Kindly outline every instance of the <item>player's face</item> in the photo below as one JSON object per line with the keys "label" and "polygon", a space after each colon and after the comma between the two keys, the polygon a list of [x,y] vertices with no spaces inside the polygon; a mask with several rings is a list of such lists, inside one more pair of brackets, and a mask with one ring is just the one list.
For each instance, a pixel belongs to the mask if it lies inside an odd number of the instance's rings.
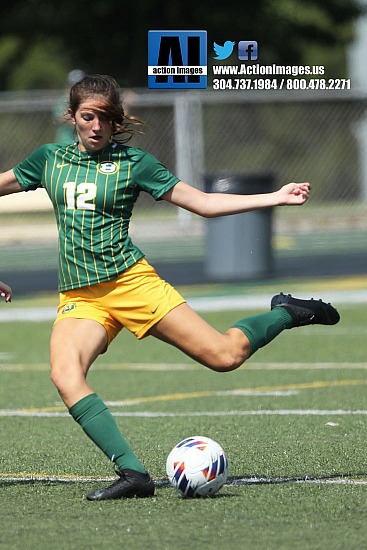
{"label": "player's face", "polygon": [[72,120],[75,125],[79,141],[78,146],[81,151],[88,152],[93,152],[101,150],[108,145],[112,132],[112,122],[99,112],[100,105],[97,98],[95,99],[91,98],[81,102],[74,116],[72,116]]}

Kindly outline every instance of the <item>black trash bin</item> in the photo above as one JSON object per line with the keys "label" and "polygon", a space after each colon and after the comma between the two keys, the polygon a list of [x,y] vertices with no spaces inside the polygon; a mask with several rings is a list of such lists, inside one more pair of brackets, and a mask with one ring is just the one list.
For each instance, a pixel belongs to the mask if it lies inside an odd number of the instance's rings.
{"label": "black trash bin", "polygon": [[[205,269],[207,277],[214,281],[232,281],[266,277],[271,275],[273,270],[272,229],[272,208],[216,218],[207,219],[207,243]],[[274,190],[275,177],[271,174],[227,174],[206,175],[205,180],[205,190],[209,193],[221,193],[246,195],[268,193]]]}

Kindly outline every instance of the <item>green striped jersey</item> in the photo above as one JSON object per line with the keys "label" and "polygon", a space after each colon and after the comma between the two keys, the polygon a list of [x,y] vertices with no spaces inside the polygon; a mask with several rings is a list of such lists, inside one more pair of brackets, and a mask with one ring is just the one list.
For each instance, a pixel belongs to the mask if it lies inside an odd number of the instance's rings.
{"label": "green striped jersey", "polygon": [[81,152],[76,145],[64,145],[50,144],[42,146],[14,168],[15,175],[25,192],[41,187],[45,188],[53,204],[59,235],[59,291],[82,287],[113,279],[144,256],[143,252],[133,244],[128,234],[129,224],[133,207],[141,191],[146,191],[158,200],[180,180],[156,159],[148,153],[140,149],[113,143],[100,152],[95,153]]}

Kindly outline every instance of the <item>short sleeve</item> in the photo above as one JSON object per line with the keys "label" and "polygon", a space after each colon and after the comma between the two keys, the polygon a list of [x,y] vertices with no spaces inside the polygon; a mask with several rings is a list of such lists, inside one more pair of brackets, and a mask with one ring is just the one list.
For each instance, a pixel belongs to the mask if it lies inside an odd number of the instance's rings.
{"label": "short sleeve", "polygon": [[139,187],[153,196],[154,200],[160,200],[163,194],[167,192],[181,180],[175,176],[160,162],[152,155],[146,152],[142,156],[133,163],[134,178]]}
{"label": "short sleeve", "polygon": [[34,190],[40,187],[43,187],[42,182],[43,175],[48,152],[49,148],[48,145],[43,145],[32,153],[32,154],[14,168],[14,173],[18,181],[24,190],[25,191]]}

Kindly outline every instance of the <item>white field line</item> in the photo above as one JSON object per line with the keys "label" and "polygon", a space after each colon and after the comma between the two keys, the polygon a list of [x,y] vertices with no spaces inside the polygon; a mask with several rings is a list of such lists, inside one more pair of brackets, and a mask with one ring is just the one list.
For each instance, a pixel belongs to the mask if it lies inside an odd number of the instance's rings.
{"label": "white field line", "polygon": [[[343,477],[329,477],[325,476],[318,478],[311,477],[279,477],[273,478],[269,477],[229,478],[225,485],[228,486],[234,486],[272,484],[283,484],[287,483],[306,484],[321,484],[348,485],[367,485],[367,480],[363,479],[355,479]],[[3,481],[23,483],[38,482],[71,483],[111,482],[115,480],[115,477],[107,476],[79,476],[70,474],[66,475],[58,475],[38,474],[34,473],[30,474],[18,473],[20,474],[0,473],[0,480]],[[155,484],[162,487],[170,485],[167,478],[154,478]]]}
{"label": "white field line", "polygon": [[[188,300],[189,305],[199,312],[203,312],[250,309],[269,309],[271,296],[241,296],[230,296],[206,298],[199,297]],[[361,304],[367,302],[367,290],[343,290],[337,291],[322,292],[322,299],[327,302],[331,302],[335,306],[346,304]],[[299,296],[296,297],[305,297]]]}
{"label": "white field line", "polygon": [[[270,304],[270,296],[246,296],[240,295],[238,296],[200,297],[191,298],[187,300],[189,305],[197,312],[209,312],[233,310],[264,309],[268,309]],[[0,310],[0,322],[7,322],[30,321],[37,322],[54,320],[56,315],[56,308],[52,307],[30,308],[18,308],[9,303],[8,305]],[[367,303],[367,290],[342,290],[336,291],[322,292],[322,300],[333,303],[337,307],[344,304],[362,304]]]}
{"label": "white field line", "polygon": [[[207,411],[171,413],[167,412],[147,411],[130,412],[114,411],[112,415],[118,417],[157,418],[174,417],[183,417],[216,416],[220,417],[231,416],[363,416],[367,415],[367,410],[351,410],[339,409],[331,410],[309,409],[277,409],[273,410],[242,410],[220,411]],[[24,410],[0,409],[0,417],[21,417],[58,418],[65,417],[70,418],[69,412],[49,411]]]}

